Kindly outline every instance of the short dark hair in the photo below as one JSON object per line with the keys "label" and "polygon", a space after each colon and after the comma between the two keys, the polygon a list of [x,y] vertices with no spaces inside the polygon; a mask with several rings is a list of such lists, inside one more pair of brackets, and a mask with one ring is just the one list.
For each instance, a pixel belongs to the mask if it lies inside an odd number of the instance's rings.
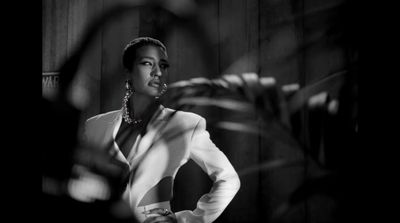
{"label": "short dark hair", "polygon": [[133,62],[135,58],[137,49],[143,46],[152,45],[160,47],[162,51],[167,55],[167,51],[165,45],[160,41],[156,39],[149,37],[139,37],[130,41],[126,46],[123,51],[122,59],[123,67],[129,71],[131,71],[133,66]]}

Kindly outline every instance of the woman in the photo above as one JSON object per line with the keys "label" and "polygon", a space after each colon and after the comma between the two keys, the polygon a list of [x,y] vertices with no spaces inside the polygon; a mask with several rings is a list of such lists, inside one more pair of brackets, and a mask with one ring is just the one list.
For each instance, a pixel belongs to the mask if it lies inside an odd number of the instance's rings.
{"label": "woman", "polygon": [[[233,198],[239,189],[240,183],[237,173],[224,154],[212,142],[206,129],[205,119],[194,113],[173,110],[162,106],[158,100],[166,90],[165,80],[169,64],[166,48],[160,41],[147,37],[141,37],[133,40],[125,47],[123,54],[123,65],[127,73],[126,90],[121,110],[113,111],[95,116],[87,120],[85,128],[86,136],[90,143],[109,150],[110,155],[121,161],[125,162],[129,167],[129,180],[123,196],[127,201],[140,222],[213,222],[222,212]],[[186,210],[173,213],[169,204],[172,198],[173,182],[179,168],[190,159],[194,160],[213,180],[213,186],[210,191],[198,200],[196,210]],[[112,148],[105,148],[110,144]]]}

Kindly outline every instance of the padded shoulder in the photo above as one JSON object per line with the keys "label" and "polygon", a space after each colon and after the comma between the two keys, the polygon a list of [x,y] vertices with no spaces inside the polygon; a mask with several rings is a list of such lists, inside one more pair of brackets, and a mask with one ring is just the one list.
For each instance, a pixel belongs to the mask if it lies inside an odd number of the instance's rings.
{"label": "padded shoulder", "polygon": [[121,111],[119,110],[114,110],[109,112],[96,115],[88,119],[87,119],[86,123],[90,123],[99,121],[108,122],[113,121],[118,115]]}
{"label": "padded shoulder", "polygon": [[199,119],[204,119],[203,117],[195,113],[191,112],[182,111],[178,111],[168,108],[166,108],[166,116],[168,117],[172,116],[172,119],[174,119],[174,121],[183,122],[186,124],[196,124],[201,120]]}

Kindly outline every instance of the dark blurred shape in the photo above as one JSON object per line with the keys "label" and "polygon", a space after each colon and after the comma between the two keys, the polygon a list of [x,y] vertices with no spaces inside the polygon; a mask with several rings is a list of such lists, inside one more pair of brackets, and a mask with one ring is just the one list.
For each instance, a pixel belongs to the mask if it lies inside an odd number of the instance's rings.
{"label": "dark blurred shape", "polygon": [[[48,101],[42,97],[42,104],[43,126],[44,131],[41,150],[42,180],[42,217],[41,222],[115,222],[135,222],[135,219],[128,206],[125,202],[121,200],[121,196],[125,183],[127,170],[125,166],[120,163],[115,162],[111,162],[109,157],[101,150],[92,148],[88,145],[83,145],[79,147],[80,143],[78,139],[78,131],[80,111],[72,106],[67,101]],[[98,176],[93,179],[105,179],[102,185],[104,191],[109,196],[102,198],[100,194],[94,194],[94,199],[87,201],[80,199],[78,195],[74,195],[74,191],[80,190],[84,193],[91,192],[87,190],[82,190],[86,182],[86,187],[90,186],[85,176]],[[77,171],[77,167],[84,168],[90,175]],[[81,188],[77,187],[80,181]]]}
{"label": "dark blurred shape", "polygon": [[68,91],[78,69],[81,60],[90,43],[105,22],[114,17],[130,10],[136,9],[136,5],[118,5],[92,21],[77,48],[67,60],[60,66],[60,85],[55,98],[51,100],[41,97],[43,138],[41,148],[42,191],[41,195],[42,203],[41,222],[137,222],[126,202],[122,200],[121,195],[125,188],[128,170],[126,166],[111,159],[107,153],[107,148],[94,148],[81,140],[79,129],[81,125],[81,111],[74,106],[68,98]]}
{"label": "dark blurred shape", "polygon": [[80,111],[75,108],[64,101],[50,101],[44,98],[41,99],[42,113],[41,111],[42,117],[43,129],[44,129],[41,152],[42,156],[41,165],[42,163],[42,174],[55,180],[59,181],[63,181],[67,179],[71,176],[71,168],[73,164],[73,155],[78,141],[77,136],[80,115]]}
{"label": "dark blurred shape", "polygon": [[42,200],[43,204],[41,214],[42,218],[41,218],[40,222],[128,222],[132,223],[136,222],[132,215],[118,215],[116,211],[122,211],[121,209],[125,208],[125,212],[129,211],[128,207],[122,207],[123,203],[114,203],[99,201],[91,203],[81,202],[74,199],[68,196],[54,196],[47,194],[42,194]]}
{"label": "dark blurred shape", "polygon": [[347,184],[349,177],[354,177],[351,166],[354,161],[351,155],[357,148],[358,109],[357,66],[352,66],[348,70],[331,74],[308,86],[300,88],[296,84],[284,86],[278,86],[273,78],[260,77],[254,73],[224,75],[216,79],[198,78],[177,82],[170,85],[169,98],[165,101],[173,106],[214,106],[235,112],[250,113],[254,112],[261,117],[262,122],[257,123],[244,119],[228,122],[217,121],[210,124],[224,129],[260,135],[275,143],[289,146],[292,152],[301,151],[304,155],[304,159],[294,160],[269,160],[262,164],[239,172],[244,175],[253,172],[284,168],[291,165],[305,165],[305,180],[288,196],[288,200],[277,207],[272,219],[273,222],[291,222],[304,208],[308,208],[318,222],[335,222],[344,221],[351,213],[351,206],[345,202],[350,201],[355,201],[351,194],[354,188]]}

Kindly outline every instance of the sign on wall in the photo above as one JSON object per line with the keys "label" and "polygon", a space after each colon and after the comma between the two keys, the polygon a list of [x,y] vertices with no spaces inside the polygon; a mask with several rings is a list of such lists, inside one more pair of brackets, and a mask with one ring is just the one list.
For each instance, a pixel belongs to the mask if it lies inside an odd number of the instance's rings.
{"label": "sign on wall", "polygon": [[59,73],[57,72],[43,72],[42,75],[42,96],[47,97],[52,97],[55,93],[58,88],[59,84]]}

